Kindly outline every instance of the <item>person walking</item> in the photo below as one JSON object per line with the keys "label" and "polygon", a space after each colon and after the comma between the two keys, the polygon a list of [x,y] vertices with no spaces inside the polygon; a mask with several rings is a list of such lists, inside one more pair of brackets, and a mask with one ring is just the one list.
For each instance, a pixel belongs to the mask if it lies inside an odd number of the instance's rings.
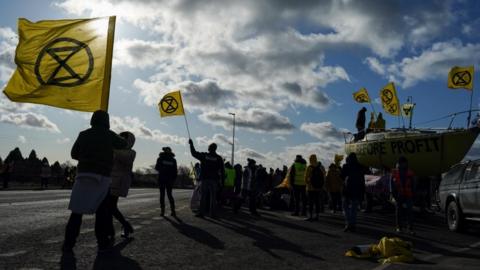
{"label": "person walking", "polygon": [[165,193],[166,191],[169,200],[171,212],[171,216],[176,217],[175,204],[172,192],[173,185],[177,177],[178,171],[175,155],[172,151],[170,147],[163,147],[161,152],[157,160],[155,168],[158,172],[158,181],[160,193],[160,202],[161,216],[163,217],[165,214]]}
{"label": "person walking", "polygon": [[[201,167],[201,173],[200,178],[202,190],[201,195],[201,204],[199,212],[196,216],[203,217],[208,208],[210,215],[212,218],[216,217],[216,210],[217,192],[218,188],[225,176],[223,161],[222,157],[216,153],[217,147],[215,143],[210,144],[208,148],[208,152],[196,152],[192,139],[189,139],[190,149],[192,156],[200,161]],[[209,204],[207,207],[207,200],[209,197]]]}
{"label": "person walking", "polygon": [[43,158],[41,164],[40,174],[41,184],[41,189],[48,188],[48,185],[49,179],[51,176],[51,168],[47,159],[45,158]]}
{"label": "person walking", "polygon": [[106,111],[98,110],[93,113],[90,123],[92,127],[80,133],[73,146],[71,152],[71,157],[78,161],[77,173],[70,200],[69,209],[72,211],[66,226],[65,233],[65,238],[62,247],[63,254],[73,254],[73,249],[80,231],[83,214],[91,214],[95,213],[95,235],[97,239],[98,252],[102,253],[109,250],[113,247],[113,242],[109,235],[112,225],[112,216],[109,207],[109,195],[113,162],[113,153],[114,149],[124,148],[126,144],[125,140],[109,129],[109,116]]}
{"label": "person walking", "polygon": [[413,230],[413,200],[415,192],[414,189],[415,185],[414,180],[414,173],[410,170],[408,166],[408,160],[403,156],[399,158],[396,169],[392,170],[392,194],[395,200],[396,210],[396,232],[401,233],[406,225],[407,232],[411,234],[415,234]]}
{"label": "person walking", "polygon": [[[310,221],[319,221],[319,213],[323,211],[321,196],[321,192],[323,192],[323,188],[324,184],[325,174],[323,166],[317,160],[317,156],[313,153],[309,158],[310,163],[307,168],[305,174],[305,179],[309,208],[309,217],[305,220]],[[315,206],[315,218],[313,215],[313,209]]]}
{"label": "person walking", "polygon": [[364,196],[365,190],[365,180],[364,175],[367,174],[367,169],[362,165],[358,162],[357,157],[355,153],[350,153],[341,171],[341,176],[344,182],[343,192],[344,200],[343,204],[346,223],[344,230],[345,232],[349,231],[356,232],[356,219],[358,207]]}
{"label": "person walking", "polygon": [[306,161],[301,155],[297,155],[295,160],[291,167],[290,176],[290,183],[293,188],[294,202],[294,211],[293,216],[300,216],[300,203],[302,206],[302,210],[301,215],[306,217],[306,203],[307,205],[306,190],[305,176],[306,166]]}
{"label": "person walking", "polygon": [[325,187],[330,196],[330,208],[334,214],[338,211],[342,212],[342,194],[341,196],[343,182],[341,175],[340,169],[335,163],[330,164],[326,178]]}
{"label": "person walking", "polygon": [[[132,182],[132,170],[134,161],[136,156],[136,152],[132,148],[135,142],[135,136],[130,132],[122,132],[119,134],[126,142],[126,148],[114,150],[114,161],[111,175],[112,181],[110,190],[111,210],[113,217],[121,223],[122,227],[122,237],[127,238],[135,231],[129,222],[125,218],[118,208],[118,201],[119,197],[127,197],[130,186]],[[114,237],[114,231],[112,227],[111,237]]]}

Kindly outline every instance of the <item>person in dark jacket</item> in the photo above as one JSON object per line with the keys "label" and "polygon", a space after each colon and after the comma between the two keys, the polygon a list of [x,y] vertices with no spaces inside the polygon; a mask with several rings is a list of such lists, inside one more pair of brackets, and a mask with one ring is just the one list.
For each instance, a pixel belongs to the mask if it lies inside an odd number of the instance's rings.
{"label": "person in dark jacket", "polygon": [[414,172],[408,168],[408,160],[403,156],[399,158],[396,169],[392,170],[391,183],[392,190],[392,194],[395,200],[396,212],[396,232],[401,233],[406,225],[409,234],[415,234],[413,230],[413,200],[415,193],[415,181]]}
{"label": "person in dark jacket", "polygon": [[65,239],[62,248],[63,253],[73,254],[73,248],[79,235],[82,218],[82,214],[91,214],[95,213],[95,234],[97,239],[98,251],[102,252],[110,250],[113,246],[113,240],[109,236],[113,223],[108,201],[111,180],[110,176],[113,165],[113,150],[126,147],[126,141],[109,129],[109,116],[107,112],[99,110],[93,113],[90,123],[92,127],[80,133],[73,146],[71,152],[71,158],[78,160],[76,180],[72,190],[69,208],[72,212],[66,226],[65,235]]}
{"label": "person in dark jacket", "polygon": [[356,136],[356,140],[362,140],[365,135],[366,129],[365,131],[366,117],[366,113],[367,109],[364,107],[362,107],[359,111],[357,115],[356,124],[357,132]]}
{"label": "person in dark jacket", "polygon": [[364,175],[368,173],[367,168],[360,164],[358,161],[355,153],[350,153],[346,160],[346,164],[342,168],[341,172],[341,176],[344,182],[343,193],[344,200],[343,204],[345,216],[346,224],[344,231],[350,231],[354,232],[356,229],[356,221],[357,209],[359,204],[363,199],[365,191],[365,180]]}
{"label": "person in dark jacket", "polygon": [[[190,149],[192,156],[200,161],[202,171],[200,177],[202,183],[201,204],[199,213],[196,215],[199,217],[203,217],[206,210],[208,209],[211,217],[215,217],[216,213],[217,191],[225,176],[223,161],[222,157],[216,153],[217,145],[214,143],[210,144],[208,148],[208,152],[197,152],[194,147],[192,139],[189,139]],[[207,207],[207,200],[209,197],[209,207]]]}
{"label": "person in dark jacket", "polygon": [[178,172],[176,159],[174,158],[175,156],[170,147],[166,147],[162,148],[163,152],[160,153],[156,163],[155,169],[158,171],[158,181],[160,192],[160,200],[161,216],[164,216],[165,212],[165,192],[166,190],[169,201],[171,210],[171,216],[176,216],[175,208],[175,204],[172,192],[173,185],[177,177]]}

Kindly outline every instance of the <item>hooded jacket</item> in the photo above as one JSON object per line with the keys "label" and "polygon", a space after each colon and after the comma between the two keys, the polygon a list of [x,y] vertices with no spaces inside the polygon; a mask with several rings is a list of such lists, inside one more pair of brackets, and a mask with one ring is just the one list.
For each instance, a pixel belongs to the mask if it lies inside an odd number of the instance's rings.
{"label": "hooded jacket", "polygon": [[341,176],[344,182],[343,193],[344,197],[355,200],[362,201],[364,196],[365,190],[365,180],[364,175],[368,173],[368,169],[359,163],[357,159],[355,154],[350,154],[346,160],[346,164],[342,168],[341,172]]}
{"label": "hooded jacket", "polygon": [[161,152],[158,159],[157,160],[155,168],[158,172],[159,173],[158,177],[158,181],[164,181],[168,182],[172,184],[176,180],[178,172],[177,169],[177,163],[175,158],[174,157],[175,155],[171,152]]}
{"label": "hooded jacket", "polygon": [[309,164],[306,170],[305,175],[306,190],[309,191],[319,191],[323,190],[319,188],[314,188],[312,184],[312,177],[313,171],[315,167],[320,166],[320,169],[324,176],[325,176],[325,170],[323,166],[317,161],[317,159],[316,155],[311,155],[309,158]]}
{"label": "hooded jacket", "polygon": [[90,123],[92,127],[80,133],[73,146],[71,152],[71,156],[73,159],[78,160],[77,171],[79,173],[91,173],[98,174],[109,177],[111,174],[113,163],[113,153],[114,149],[124,148],[126,144],[125,140],[109,129],[109,116],[107,112],[99,110],[92,115]]}
{"label": "hooded jacket", "polygon": [[134,134],[128,133],[126,140],[127,146],[123,149],[114,150],[114,160],[113,167],[111,175],[112,179],[111,188],[111,194],[117,196],[126,197],[132,181],[132,170],[134,161],[136,156],[136,152],[132,148],[135,141]]}

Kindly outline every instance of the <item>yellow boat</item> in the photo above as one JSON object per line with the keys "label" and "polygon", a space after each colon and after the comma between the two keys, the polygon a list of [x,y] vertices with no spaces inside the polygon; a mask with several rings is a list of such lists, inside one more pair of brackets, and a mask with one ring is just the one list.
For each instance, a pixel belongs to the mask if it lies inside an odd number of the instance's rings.
{"label": "yellow boat", "polygon": [[360,163],[366,166],[381,169],[385,167],[393,168],[400,156],[405,156],[409,162],[409,166],[415,173],[418,177],[435,176],[447,171],[453,165],[459,162],[463,159],[470,149],[480,132],[480,127],[465,129],[429,130],[405,129],[399,129],[373,133],[367,133],[362,140],[354,141],[353,138],[349,141],[345,141],[345,151],[347,155],[355,152]]}

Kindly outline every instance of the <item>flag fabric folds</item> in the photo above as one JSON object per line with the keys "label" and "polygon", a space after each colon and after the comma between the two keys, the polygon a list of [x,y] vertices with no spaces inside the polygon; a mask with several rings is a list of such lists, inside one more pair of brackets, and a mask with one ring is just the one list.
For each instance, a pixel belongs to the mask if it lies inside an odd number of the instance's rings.
{"label": "flag fabric folds", "polygon": [[81,111],[94,111],[100,109],[107,111],[108,105],[115,22],[115,16],[98,18],[65,20],[47,20],[32,22],[22,18],[18,19],[18,28],[19,42],[16,49],[15,61],[17,68],[4,90],[5,95],[12,101],[42,104],[57,107]]}
{"label": "flag fabric folds", "polygon": [[353,97],[356,102],[361,103],[370,103],[371,101],[370,99],[367,91],[366,88],[361,88],[360,90],[354,93],[353,92]]}
{"label": "flag fabric folds", "polygon": [[385,111],[386,112],[392,115],[399,116],[400,114],[400,105],[393,82],[391,82],[385,86],[380,92],[381,102],[382,100],[382,106]]}
{"label": "flag fabric folds", "polygon": [[158,104],[159,109],[161,117],[166,117],[171,116],[182,115],[186,114],[184,112],[183,103],[180,90],[178,90],[166,94],[162,98]]}
{"label": "flag fabric folds", "polygon": [[471,90],[473,89],[473,84],[474,66],[465,67],[461,67],[455,66],[456,67],[452,67],[448,75],[448,88],[457,89],[461,88]]}

